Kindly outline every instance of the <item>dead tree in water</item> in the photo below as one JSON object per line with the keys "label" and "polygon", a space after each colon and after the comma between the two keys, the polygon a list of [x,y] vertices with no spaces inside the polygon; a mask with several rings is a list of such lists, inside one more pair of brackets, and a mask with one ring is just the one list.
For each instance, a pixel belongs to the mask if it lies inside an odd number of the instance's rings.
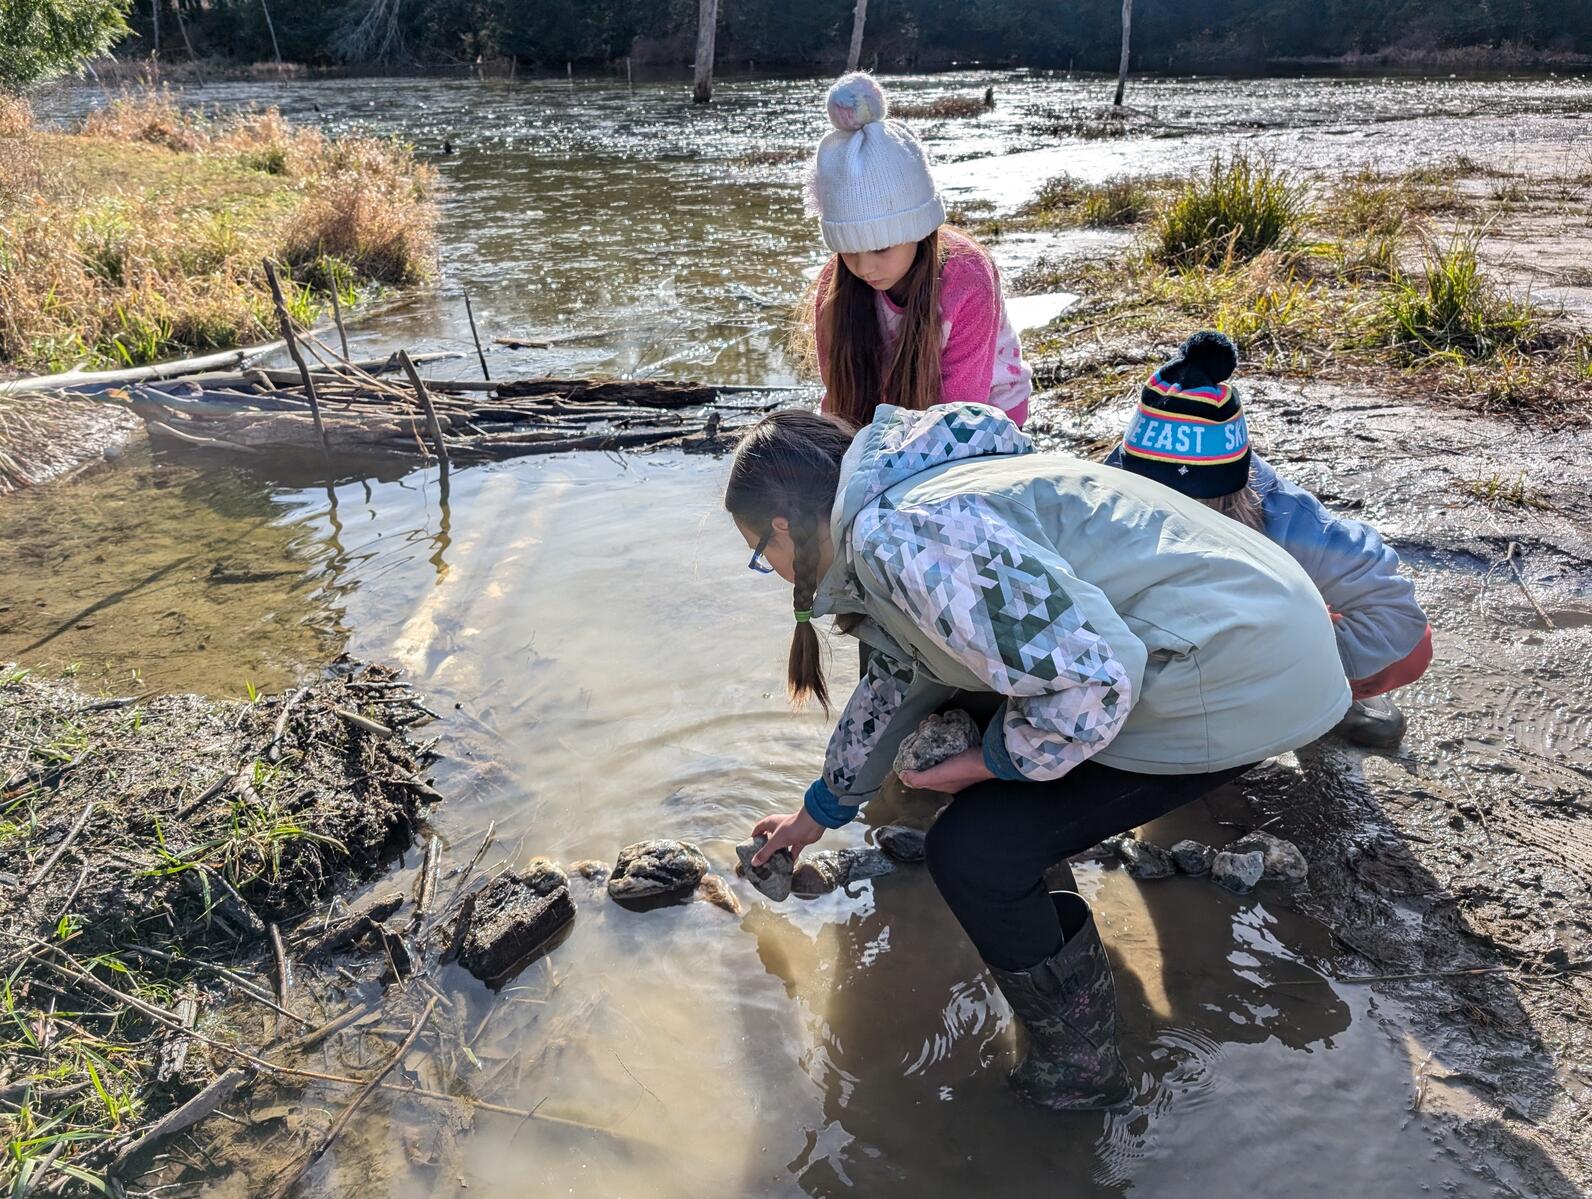
{"label": "dead tree in water", "polygon": [[696,49],[693,102],[699,104],[707,103],[711,100],[713,66],[716,32],[720,0],[700,0],[698,37]]}
{"label": "dead tree in water", "polygon": [[1128,72],[1130,56],[1130,38],[1132,11],[1132,0],[1123,0],[1122,9],[1122,33],[1119,72],[1114,102],[1114,106],[1119,107],[1123,106],[1126,80]]}
{"label": "dead tree in water", "polygon": [[364,4],[350,7],[347,25],[338,38],[336,48],[343,58],[355,61],[387,63],[401,56],[403,48],[399,17],[402,0],[365,0]]}
{"label": "dead tree in water", "polygon": [[853,25],[846,69],[851,72],[858,70],[864,34],[868,0],[856,0],[854,11]]}

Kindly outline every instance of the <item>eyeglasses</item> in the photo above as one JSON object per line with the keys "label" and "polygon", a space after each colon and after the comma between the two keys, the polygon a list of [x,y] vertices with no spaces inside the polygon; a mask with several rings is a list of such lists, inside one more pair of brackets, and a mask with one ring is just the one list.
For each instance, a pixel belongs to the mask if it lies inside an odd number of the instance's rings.
{"label": "eyeglasses", "polygon": [[748,568],[756,572],[764,574],[775,572],[773,567],[761,561],[764,552],[772,536],[773,529],[770,529],[764,533],[754,549],[748,564]]}

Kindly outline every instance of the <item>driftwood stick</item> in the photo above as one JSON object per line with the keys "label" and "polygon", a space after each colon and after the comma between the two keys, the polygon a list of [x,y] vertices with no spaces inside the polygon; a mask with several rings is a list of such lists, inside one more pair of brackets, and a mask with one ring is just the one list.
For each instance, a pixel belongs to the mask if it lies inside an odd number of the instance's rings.
{"label": "driftwood stick", "polygon": [[338,292],[337,282],[334,275],[331,290],[331,298],[335,323],[339,338],[343,357],[346,361],[349,356],[349,347]]}
{"label": "driftwood stick", "polygon": [[483,374],[483,380],[490,381],[490,376],[484,356],[482,345],[473,315],[473,310],[468,290],[462,292],[469,323],[476,350]]}
{"label": "driftwood stick", "polygon": [[286,1010],[292,980],[291,965],[287,957],[278,925],[274,922],[269,925],[269,933],[272,944],[277,976],[277,996],[279,1004]]}
{"label": "driftwood stick", "polygon": [[25,884],[24,893],[29,892],[44,880],[86,825],[95,807],[96,801],[90,799],[61,842],[45,862]]}
{"label": "driftwood stick", "polygon": [[268,761],[275,762],[280,758],[280,744],[285,733],[287,721],[294,706],[307,694],[309,689],[305,687],[300,689],[285,699],[282,709],[274,725],[272,738],[265,751],[265,755]]}
{"label": "driftwood stick", "polygon": [[[186,1060],[190,1039],[183,1035],[173,1034],[162,1048],[157,1073],[157,1080],[164,1083],[180,1075]],[[176,1013],[186,1027],[192,1029],[197,1019],[199,1002],[191,993],[179,998]]]}
{"label": "driftwood stick", "polygon": [[214,1113],[248,1076],[248,1071],[235,1067],[221,1075],[188,1101],[167,1114],[119,1151],[110,1167],[113,1173],[139,1153],[166,1138],[192,1126]]}
{"label": "driftwood stick", "polygon": [[332,1035],[355,1023],[376,1010],[374,1005],[366,1002],[352,1006],[336,1017],[289,1044],[287,1049],[299,1051],[311,1048]]}
{"label": "driftwood stick", "polygon": [[273,1196],[280,1199],[288,1194],[304,1174],[327,1150],[346,1126],[359,1107],[412,1048],[436,1006],[437,1000],[431,997],[415,1021],[407,1037],[379,1071],[369,1079],[353,1097],[317,1144],[286,1173],[272,1192]]}
{"label": "driftwood stick", "polygon": [[274,264],[268,259],[263,263],[283,337],[289,352],[299,371],[305,393],[324,452],[330,453],[329,446],[321,416],[318,394],[315,388],[315,382],[299,346],[292,321],[288,313]]}
{"label": "driftwood stick", "polygon": [[405,350],[400,349],[398,353],[399,361],[409,378],[426,416],[431,438],[435,446],[440,464],[440,481],[445,489],[447,485],[449,472],[449,457],[435,409],[426,387]]}
{"label": "driftwood stick", "polygon": [[395,892],[382,897],[360,912],[354,913],[327,928],[321,936],[306,946],[303,951],[306,957],[343,948],[374,927],[378,927],[401,908],[405,897],[401,892]]}
{"label": "driftwood stick", "polygon": [[1556,626],[1532,593],[1517,563],[1517,557],[1519,550],[1518,544],[1512,541],[1508,543],[1507,562],[1518,585],[1532,607],[1548,631],[1556,631]]}
{"label": "driftwood stick", "polygon": [[411,920],[411,928],[418,933],[421,930],[435,896],[440,866],[439,838],[434,835],[428,841],[424,852],[418,885],[415,910]]}
{"label": "driftwood stick", "polygon": [[351,725],[384,740],[393,736],[393,729],[387,726],[346,708],[334,707],[333,713]]}

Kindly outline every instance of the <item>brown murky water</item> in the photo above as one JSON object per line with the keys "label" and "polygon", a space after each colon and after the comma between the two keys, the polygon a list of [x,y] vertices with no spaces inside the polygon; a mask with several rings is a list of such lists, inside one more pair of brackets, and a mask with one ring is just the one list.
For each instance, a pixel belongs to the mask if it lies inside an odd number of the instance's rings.
{"label": "brown murky water", "polygon": [[[911,869],[814,902],[771,906],[742,885],[743,917],[701,903],[634,913],[591,900],[564,944],[497,996],[455,970],[439,981],[482,1024],[473,1046],[481,1065],[449,1083],[490,1100],[617,1130],[620,1140],[549,1122],[479,1114],[446,1177],[407,1167],[405,1137],[439,1117],[378,1095],[315,1174],[343,1193],[444,1194],[700,1195],[1235,1194],[1321,1196],[1498,1193],[1503,1164],[1476,1165],[1453,1139],[1437,1087],[1414,1112],[1422,1045],[1397,1006],[1323,976],[1330,935],[1272,892],[1241,899],[1194,880],[1145,884],[1085,866],[1119,973],[1124,1046],[1138,1085],[1132,1106],[1108,1115],[1058,1117],[1024,1110],[1003,1087],[1012,1047],[1005,1010],[923,871]],[[229,695],[283,685],[340,649],[403,665],[444,715],[437,829],[463,861],[495,820],[494,862],[613,856],[628,841],[668,835],[697,841],[722,871],[757,818],[795,806],[822,755],[825,721],[789,713],[780,686],[789,601],[780,584],[744,571],[745,549],[717,508],[724,464],[668,455],[525,460],[459,471],[445,505],[428,470],[321,481],[133,451],[127,462],[0,505],[0,655],[55,669],[73,663],[118,693],[154,685]],[[797,296],[818,255],[799,207],[798,167],[740,165],[750,150],[800,147],[817,134],[817,83],[732,84],[713,114],[692,114],[663,91],[349,80],[278,90],[240,84],[194,93],[202,102],[280,101],[289,114],[401,132],[428,148],[451,134],[443,257],[449,285],[469,284],[488,333],[598,336],[494,359],[498,373],[610,370],[764,382],[790,379],[775,306]],[[1173,82],[1146,85],[1144,102],[1188,127],[1179,156],[1240,137],[1320,162],[1411,161],[1478,146],[1486,129],[1498,153],[1564,138],[1592,105],[1585,82],[1272,81],[1233,89]],[[1060,168],[1102,175],[1164,157],[1165,141],[1067,142],[1031,132],[1039,110],[1086,100],[1081,84],[1002,79],[996,115],[935,134],[952,191],[1009,202]],[[383,317],[360,341],[457,348],[464,333],[456,293],[445,289]],[[1191,806],[1152,836],[1220,839],[1229,797]],[[926,797],[886,793],[868,819],[928,821]],[[968,90],[982,77],[912,83],[923,91]],[[1007,267],[1045,246],[1002,245]],[[826,840],[854,844],[868,834],[857,825]],[[840,644],[833,673],[855,668]]]}
{"label": "brown murky water", "polygon": [[[653,1195],[959,1195],[999,1188],[1083,1195],[1234,1189],[1239,1193],[1400,1196],[1447,1184],[1454,1194],[1489,1194],[1447,1150],[1441,1121],[1410,1114],[1420,1049],[1366,989],[1329,985],[1318,970],[1333,948],[1326,933],[1268,893],[1240,900],[1197,880],[1138,885],[1120,873],[1083,868],[1120,971],[1123,1037],[1139,1087],[1132,1108],[1108,1115],[1058,1117],[1024,1110],[1003,1087],[1012,1052],[1005,1010],[923,870],[913,869],[812,902],[771,906],[742,884],[743,917],[700,903],[632,914],[599,899],[584,904],[569,940],[496,997],[454,967],[440,981],[484,1026],[473,1047],[483,1065],[462,1082],[489,1100],[619,1130],[622,1142],[560,1125],[481,1115],[462,1144],[459,1180],[505,1193]],[[321,487],[274,485],[230,469],[148,463],[84,478],[0,509],[8,554],[26,543],[52,547],[28,592],[97,616],[23,657],[111,661],[112,684],[139,662],[146,682],[240,693],[243,680],[282,682],[286,656],[320,657],[335,630],[356,654],[402,663],[443,714],[445,793],[434,824],[462,861],[492,820],[499,837],[486,862],[613,857],[620,845],[653,835],[693,839],[727,873],[734,844],[762,814],[794,808],[823,750],[824,720],[790,714],[779,688],[788,599],[779,584],[744,571],[744,548],[716,506],[724,464],[661,455],[621,463],[603,456],[509,463],[457,473],[445,507],[428,472]],[[372,1103],[324,1170],[388,1168],[393,1195],[455,1193],[404,1167],[404,1137],[437,1113]],[[883,795],[869,818],[928,821],[934,806],[925,796]],[[1151,835],[1227,835],[1198,804]],[[159,612],[179,612],[209,640],[164,639]],[[0,657],[19,653],[39,637],[31,621],[0,633]],[[219,583],[213,567],[245,556],[256,580]],[[515,1054],[524,1060],[516,1082],[498,1073]],[[828,840],[855,844],[867,831],[856,826]],[[844,677],[851,657],[841,645],[833,668]]]}

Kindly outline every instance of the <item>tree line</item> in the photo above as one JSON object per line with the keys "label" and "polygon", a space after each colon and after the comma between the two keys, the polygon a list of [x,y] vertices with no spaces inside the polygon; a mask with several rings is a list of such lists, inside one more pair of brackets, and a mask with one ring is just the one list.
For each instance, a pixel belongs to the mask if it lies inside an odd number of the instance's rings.
{"label": "tree line", "polygon": [[[113,40],[120,55],[360,65],[419,66],[511,62],[527,70],[612,66],[628,58],[639,64],[682,66],[696,58],[704,0],[7,0],[0,4],[0,47],[33,47],[82,40],[96,49]],[[1476,64],[1485,65],[1487,49],[1569,56],[1592,54],[1592,0],[1137,0],[1133,5],[1132,70],[1207,73],[1255,71],[1282,60],[1476,48]],[[844,66],[852,50],[862,66],[933,69],[964,63],[1116,71],[1122,46],[1122,0],[714,0],[716,58],[724,66],[827,69]],[[860,42],[857,16],[866,13]]]}

